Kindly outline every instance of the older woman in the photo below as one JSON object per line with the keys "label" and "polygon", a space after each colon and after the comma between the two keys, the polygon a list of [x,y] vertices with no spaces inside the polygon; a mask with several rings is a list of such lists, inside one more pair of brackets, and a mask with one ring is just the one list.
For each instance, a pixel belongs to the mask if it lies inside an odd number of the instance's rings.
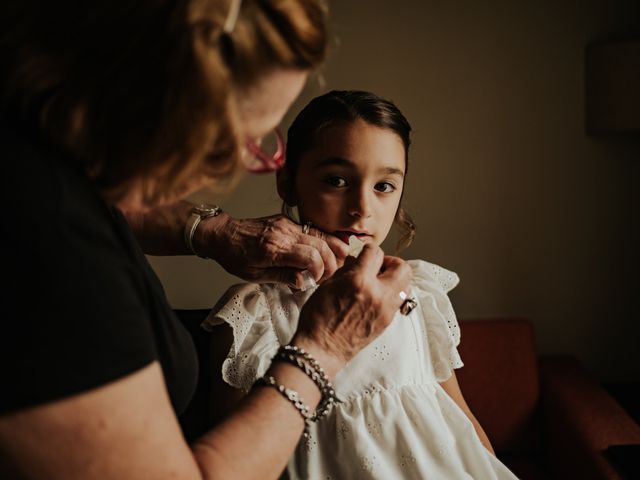
{"label": "older woman", "polygon": [[[58,1],[4,0],[0,8],[0,143],[3,149],[2,204],[3,277],[2,304],[5,309],[0,345],[0,478],[99,478],[277,478],[318,403],[321,411],[331,400],[330,377],[385,328],[402,301],[397,293],[407,289],[410,273],[402,260],[384,256],[380,249],[367,247],[360,257],[338,269],[346,252],[336,239],[319,237],[279,217],[242,222],[213,209],[193,209],[179,199],[206,184],[229,182],[240,168],[258,169],[248,151],[272,167],[255,142],[278,124],[305,82],[308,71],[322,60],[327,44],[323,8],[316,0],[137,0]],[[198,368],[192,341],[169,307],[160,285],[140,249],[162,254],[194,252],[217,260],[228,270],[246,278],[299,282],[305,269],[324,282],[305,307],[292,347],[304,367],[275,361],[263,386],[256,386],[233,414],[190,446],[185,442],[178,419],[193,395]]]}

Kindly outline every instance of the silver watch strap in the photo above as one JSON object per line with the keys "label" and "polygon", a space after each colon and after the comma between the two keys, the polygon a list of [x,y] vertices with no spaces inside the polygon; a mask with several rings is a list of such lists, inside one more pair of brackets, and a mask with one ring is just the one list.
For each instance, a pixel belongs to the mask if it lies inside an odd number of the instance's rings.
{"label": "silver watch strap", "polygon": [[204,213],[199,212],[195,206],[185,226],[184,233],[184,241],[189,250],[194,254],[202,258],[207,258],[207,257],[200,255],[195,249],[193,242],[196,230],[202,220],[212,217],[218,216],[223,210],[218,206],[213,206],[211,210]]}

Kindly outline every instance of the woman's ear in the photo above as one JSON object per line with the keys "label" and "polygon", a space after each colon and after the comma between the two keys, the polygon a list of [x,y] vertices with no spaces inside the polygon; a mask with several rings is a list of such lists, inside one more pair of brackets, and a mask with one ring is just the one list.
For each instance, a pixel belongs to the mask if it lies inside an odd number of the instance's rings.
{"label": "woman's ear", "polygon": [[296,201],[294,193],[294,184],[289,171],[288,171],[286,167],[282,168],[276,172],[277,186],[278,195],[287,205],[291,207],[296,206]]}

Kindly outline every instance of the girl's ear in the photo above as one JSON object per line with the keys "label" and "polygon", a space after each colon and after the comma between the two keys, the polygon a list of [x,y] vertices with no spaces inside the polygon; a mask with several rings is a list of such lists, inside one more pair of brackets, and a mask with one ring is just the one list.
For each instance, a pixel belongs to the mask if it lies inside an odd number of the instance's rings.
{"label": "girl's ear", "polygon": [[294,193],[294,189],[293,180],[289,172],[286,167],[282,168],[276,172],[277,186],[278,195],[287,205],[291,207],[296,206],[296,201]]}

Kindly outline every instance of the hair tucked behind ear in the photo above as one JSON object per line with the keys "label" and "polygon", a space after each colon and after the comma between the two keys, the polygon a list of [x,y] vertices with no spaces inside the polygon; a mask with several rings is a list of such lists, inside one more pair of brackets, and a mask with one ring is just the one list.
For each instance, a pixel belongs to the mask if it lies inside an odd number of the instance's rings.
{"label": "hair tucked behind ear", "polygon": [[400,233],[400,237],[396,245],[396,251],[399,252],[409,246],[415,238],[417,227],[410,215],[406,212],[402,206],[400,206],[395,218],[395,223]]}
{"label": "hair tucked behind ear", "polygon": [[[342,91],[334,90],[313,99],[297,116],[288,131],[287,144],[287,158],[283,173],[288,179],[288,191],[285,197],[292,197],[295,176],[302,156],[314,147],[320,133],[327,127],[342,123],[351,123],[361,119],[371,125],[392,131],[399,136],[403,143],[405,151],[405,178],[409,168],[408,155],[411,139],[411,126],[400,110],[391,102],[367,91]],[[394,221],[401,234],[395,250],[399,251],[409,246],[415,237],[416,225],[402,206],[403,192]],[[282,212],[291,216],[291,209],[285,200]]]}
{"label": "hair tucked behind ear", "polygon": [[220,178],[236,171],[238,145],[234,96],[239,89],[250,86],[269,70],[276,68],[311,69],[324,59],[327,41],[324,3],[320,0],[243,0],[239,18],[233,31],[224,34],[222,27],[229,11],[231,0],[94,0],[87,2],[68,0],[45,2],[34,0],[1,0],[0,5],[0,113],[14,123],[26,125],[47,141],[63,148],[82,162],[109,199],[115,200],[124,195],[132,182],[151,176],[156,181],[146,194],[150,204],[163,195],[181,192],[194,177]]}

